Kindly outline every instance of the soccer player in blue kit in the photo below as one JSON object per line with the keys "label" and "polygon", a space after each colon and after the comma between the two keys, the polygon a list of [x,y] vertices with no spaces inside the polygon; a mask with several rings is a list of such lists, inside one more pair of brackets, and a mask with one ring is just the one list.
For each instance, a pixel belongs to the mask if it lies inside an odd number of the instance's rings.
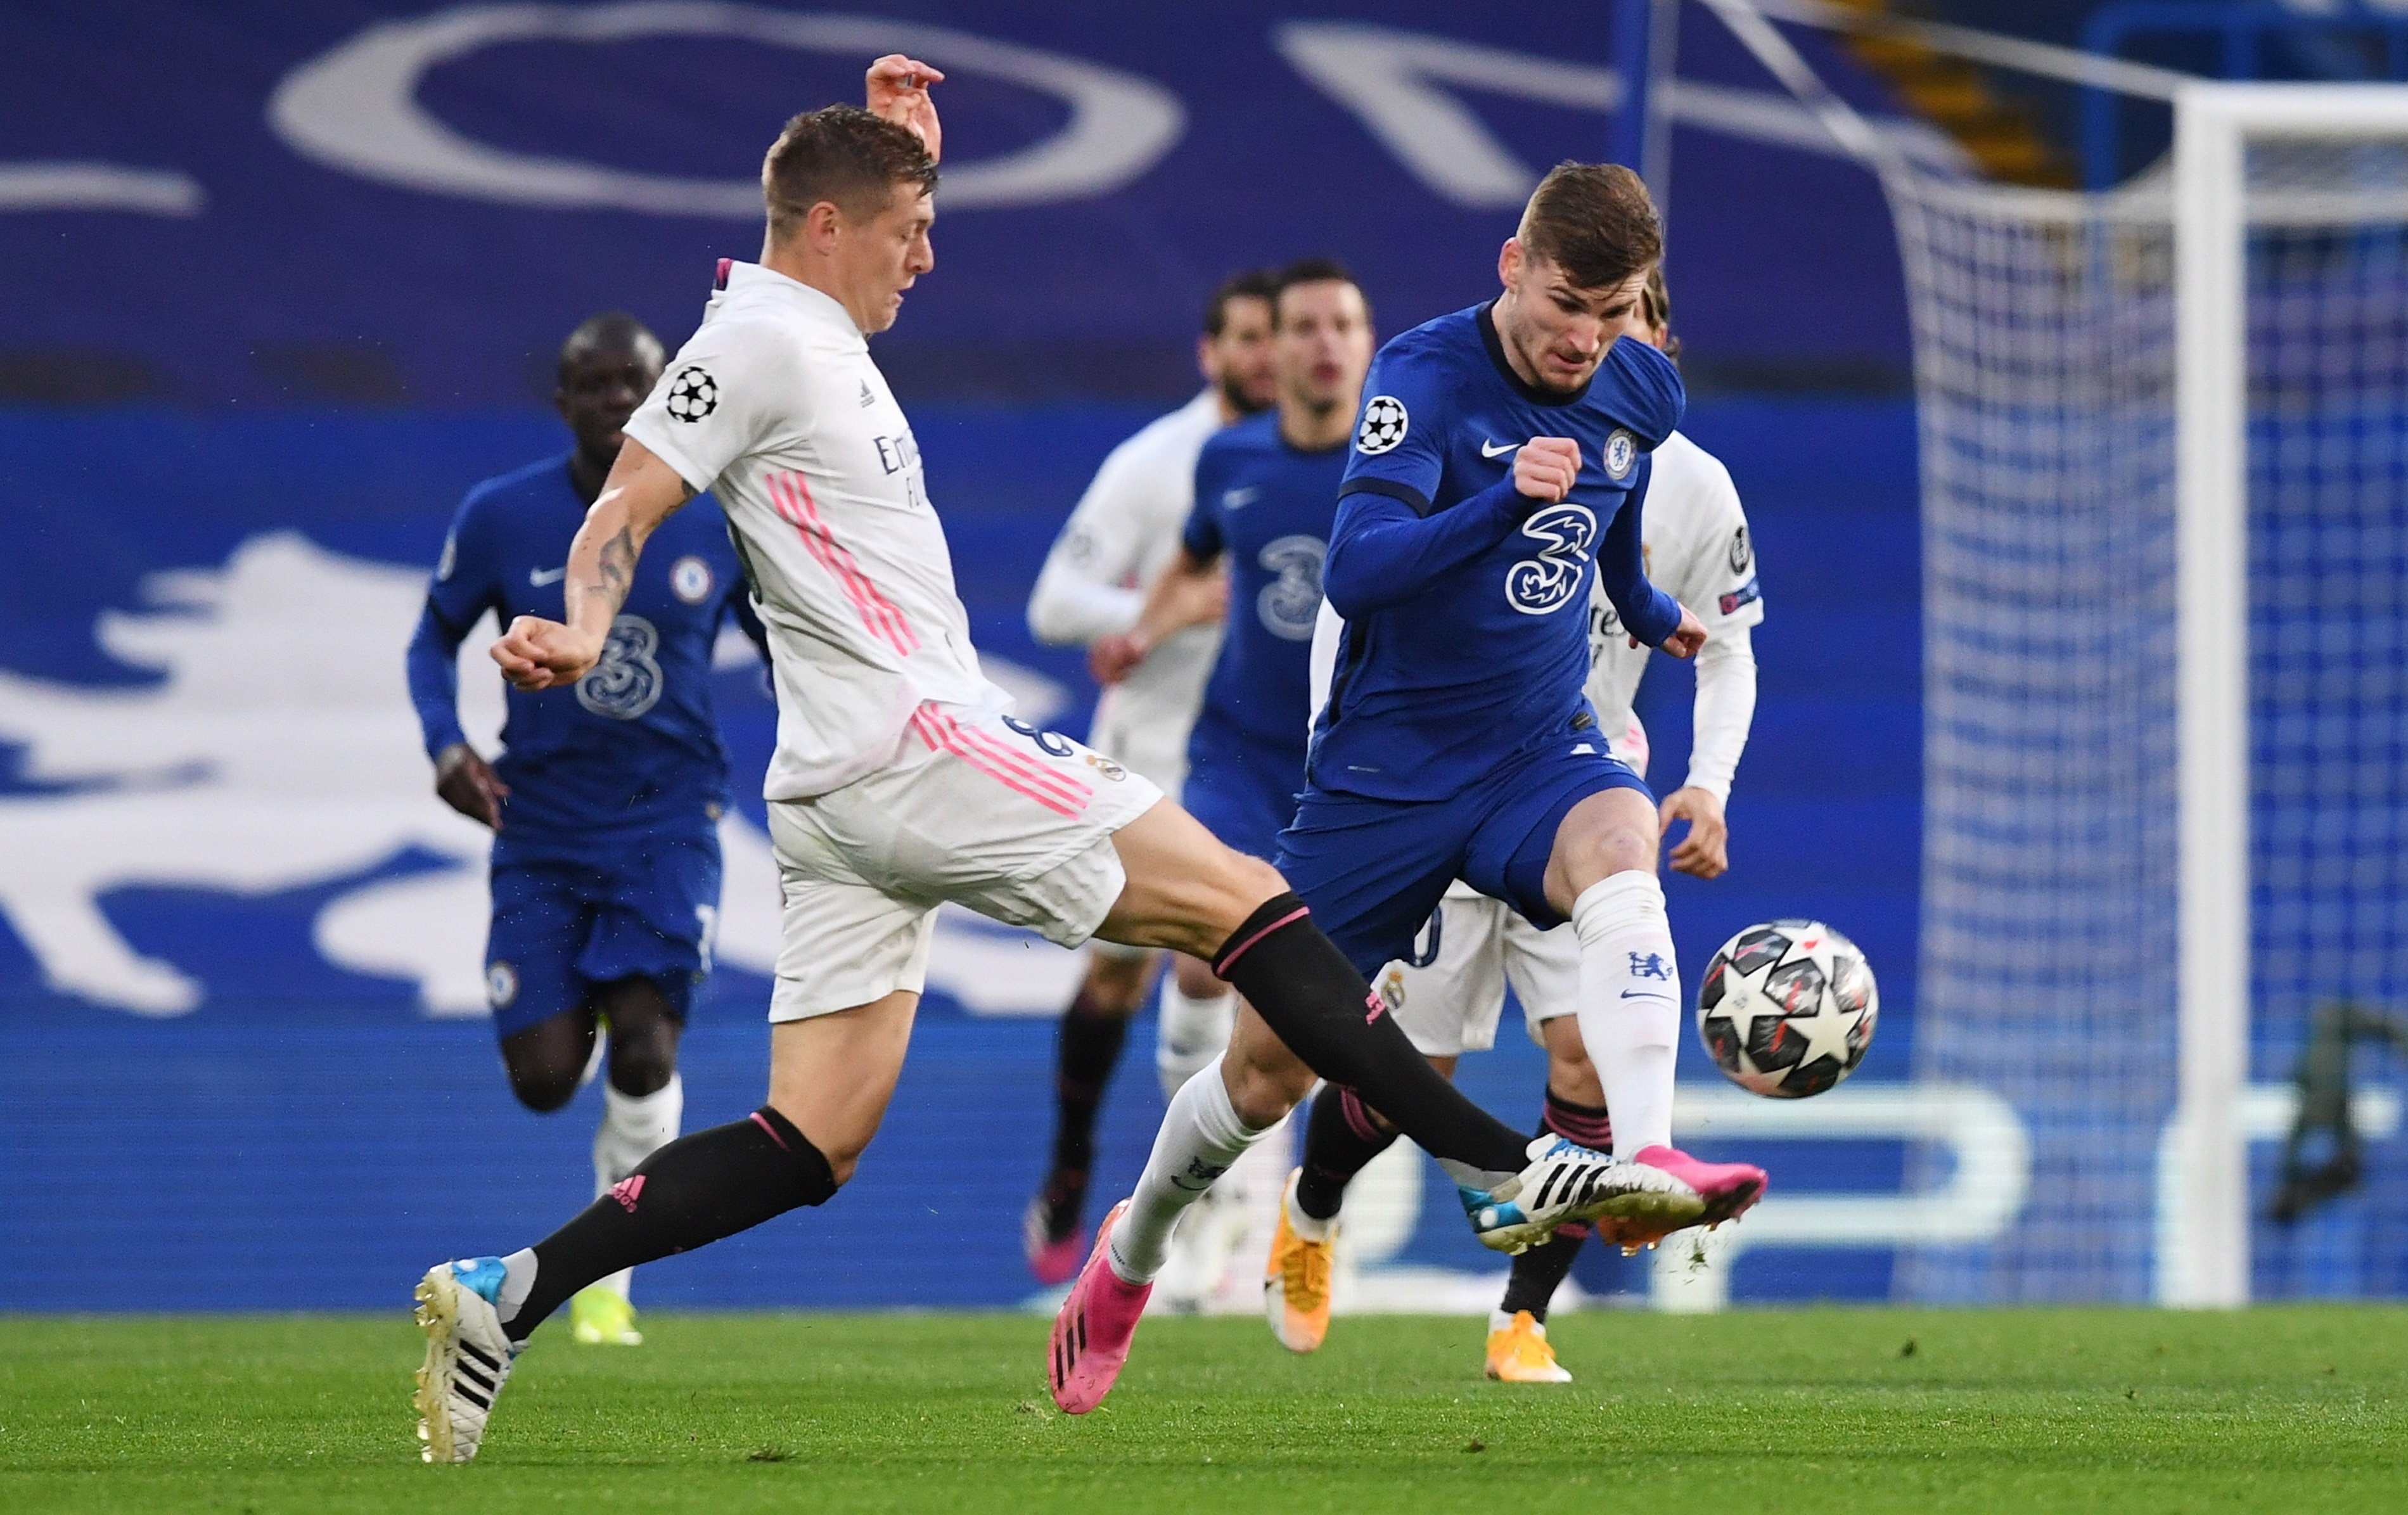
{"label": "soccer player in blue kit", "polygon": [[1382,350],[1370,376],[1325,570],[1326,595],[1347,623],[1326,707],[1315,724],[1306,787],[1275,864],[1335,942],[1367,976],[1412,953],[1415,936],[1457,876],[1544,929],[1570,919],[1580,942],[1578,1025],[1605,1088],[1616,1158],[1662,1170],[1695,1197],[1686,1213],[1622,1225],[1616,1238],[1632,1245],[1740,1214],[1762,1194],[1766,1175],[1754,1165],[1701,1163],[1670,1145],[1673,1070],[1684,1007],[1656,863],[1657,808],[1636,773],[1612,755],[1584,688],[1591,668],[1587,614],[1594,579],[1637,640],[1685,659],[1706,641],[1699,619],[1646,580],[1640,522],[1655,447],[1673,432],[1685,401],[1676,368],[1653,346],[1614,337],[1661,254],[1659,222],[1642,183],[1625,167],[1566,163],[1545,176],[1499,256],[1500,295],[1399,336]]}
{"label": "soccer player in blue kit", "polygon": [[[573,450],[476,485],[456,513],[408,657],[408,677],[443,800],[495,832],[491,868],[493,912],[486,952],[488,993],[510,1088],[527,1108],[548,1113],[569,1103],[607,1025],[605,1113],[593,1148],[597,1195],[679,1134],[683,1098],[675,1053],[693,991],[707,973],[723,876],[716,825],[728,799],[728,766],[710,697],[713,645],[729,617],[761,641],[719,510],[707,497],[664,525],[595,668],[569,689],[509,693],[503,755],[490,766],[469,745],[457,720],[456,650],[480,617],[560,614],[564,545],[598,494],[619,452],[627,418],[660,379],[662,344],[634,318],[611,313],[584,322],[561,349],[555,406],[576,437]],[[638,1344],[624,1270],[584,1290],[571,1302],[572,1332],[580,1342]]]}
{"label": "soccer player in blue kit", "polygon": [[[1322,567],[1372,342],[1369,307],[1350,273],[1332,260],[1300,260],[1278,274],[1272,300],[1273,353],[1279,392],[1275,409],[1235,422],[1206,440],[1197,463],[1195,503],[1182,533],[1182,551],[1156,582],[1132,638],[1143,648],[1200,622],[1226,598],[1225,634],[1190,739],[1187,808],[1226,844],[1268,860],[1302,786],[1310,706],[1310,650],[1321,597]],[[1217,587],[1226,567],[1226,595]]]}
{"label": "soccer player in blue kit", "polygon": [[[1190,626],[1226,622],[1187,747],[1186,808],[1223,842],[1240,852],[1268,860],[1302,784],[1310,696],[1310,651],[1321,597],[1321,568],[1372,342],[1368,305],[1350,274],[1332,260],[1315,258],[1291,264],[1272,279],[1270,307],[1276,408],[1235,422],[1204,441],[1194,472],[1194,500],[1179,552],[1155,579],[1131,633],[1095,659],[1103,673],[1120,672]],[[1245,1224],[1244,1185],[1254,1177],[1240,1166],[1213,1186],[1210,1201],[1182,1220],[1178,1249],[1163,1278],[1164,1296],[1174,1308],[1199,1308],[1218,1287]],[[1226,990],[1204,961],[1174,957],[1175,988],[1197,1003]],[[1244,1160],[1268,1159],[1260,1178],[1276,1184],[1285,1159],[1258,1147]]]}

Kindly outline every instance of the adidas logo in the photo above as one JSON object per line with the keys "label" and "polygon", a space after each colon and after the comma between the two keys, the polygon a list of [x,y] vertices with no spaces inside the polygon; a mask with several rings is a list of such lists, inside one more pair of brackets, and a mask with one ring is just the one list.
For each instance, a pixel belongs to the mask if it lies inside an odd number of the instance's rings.
{"label": "adidas logo", "polygon": [[862,407],[869,407],[875,405],[876,397],[864,379],[861,383],[858,404]]}

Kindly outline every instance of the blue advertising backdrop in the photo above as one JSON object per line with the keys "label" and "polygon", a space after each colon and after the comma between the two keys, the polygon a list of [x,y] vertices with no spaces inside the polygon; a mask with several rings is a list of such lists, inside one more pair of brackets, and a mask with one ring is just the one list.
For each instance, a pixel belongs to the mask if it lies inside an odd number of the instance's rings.
{"label": "blue advertising backdrop", "polygon": [[[31,550],[0,563],[0,737],[17,745],[0,808],[0,1149],[19,1198],[0,1244],[0,1306],[51,1308],[359,1307],[385,1304],[423,1259],[527,1237],[582,1199],[594,1094],[549,1121],[510,1103],[480,1008],[480,836],[436,803],[400,681],[400,651],[452,502],[466,483],[558,445],[549,418],[291,414],[231,422],[140,410],[0,417],[0,487],[31,507]],[[1912,1031],[1917,727],[1911,411],[1899,405],[1731,402],[1701,404],[1690,429],[1727,458],[1749,498],[1770,601],[1757,729],[1732,808],[1737,868],[1717,883],[1670,880],[1682,956],[1694,971],[1727,934],[1759,918],[1810,912],[1844,925],[1888,973],[1884,1031],[1862,1078],[1903,1078]],[[1050,948],[952,925],[893,1121],[852,1190],[829,1208],[652,1270],[656,1302],[865,1304],[1003,1304],[1023,1296],[1017,1212],[1041,1169],[1049,1112],[1051,1022],[1068,980],[1028,965]],[[1145,418],[1139,408],[1009,410],[926,405],[913,415],[978,637],[1033,707],[1079,732],[1090,694],[1073,658],[1028,641],[1022,606],[1054,525],[1108,445]],[[769,946],[736,899],[745,873],[733,848],[721,968],[697,1008],[686,1054],[691,1122],[734,1118],[759,1100]],[[1738,1270],[1742,1294],[1885,1294],[1888,1255],[1764,1251]],[[1897,1192],[1899,1148],[1822,1143],[1767,1155],[1791,1186]],[[1133,1054],[1110,1097],[1100,1190],[1131,1181],[1161,1107],[1146,1057]],[[717,687],[755,829],[772,713],[743,652]],[[1504,1111],[1532,1107],[1542,1069],[1532,1048],[1508,1036],[1494,1057],[1467,1059],[1466,1081]],[[1435,1187],[1401,1261],[1475,1269],[1485,1262]],[[1667,661],[1646,693],[1662,770],[1677,774],[1687,731],[1685,686]]]}
{"label": "blue advertising backdrop", "polygon": [[[1616,89],[1602,7],[1545,3],[1484,13],[1428,2],[1322,7],[902,5],[877,19],[746,5],[183,7],[108,1],[11,7],[0,22],[13,83],[0,97],[0,479],[15,537],[0,563],[0,1158],[17,1193],[0,1239],[0,1309],[385,1308],[430,1259],[526,1240],[584,1198],[594,1094],[549,1121],[510,1103],[481,1013],[482,835],[433,800],[399,662],[448,514],[469,483],[561,447],[540,400],[558,337],[594,308],[634,308],[673,343],[692,328],[714,259],[757,245],[749,175],[786,113],[855,93],[866,56],[905,47],[950,70],[939,266],[875,350],[909,406],[982,648],[1035,717],[1081,732],[1093,693],[1077,656],[1029,642],[1024,596],[1054,531],[1109,446],[1193,386],[1187,345],[1202,294],[1228,268],[1326,250],[1360,268],[1388,332],[1479,297],[1526,185],[1555,158],[1599,155]],[[1862,1080],[1903,1079],[1913,1036],[1920,733],[1914,439],[1896,259],[1876,192],[1705,23],[1682,43],[1671,269],[1699,395],[1686,430],[1727,460],[1751,508],[1768,592],[1760,715],[1733,803],[1734,873],[1669,882],[1690,974],[1738,926],[1778,915],[1818,914],[1858,938],[1884,977],[1884,1026]],[[1052,1028],[1077,963],[1039,941],[948,917],[914,1052],[889,1128],[839,1203],[651,1271],[646,1298],[658,1304],[999,1305],[1024,1297],[1017,1216],[1044,1158]],[[686,1042],[689,1125],[731,1118],[758,1102],[775,898],[756,797],[731,818],[721,961]],[[1742,1297],[1886,1296],[1890,1253],[1760,1249],[1736,1269]],[[1899,1192],[1899,1142],[1756,1142],[1788,1191]],[[1161,1106],[1146,1059],[1133,1054],[1109,1098],[1099,1192],[1132,1179]],[[755,795],[772,721],[748,650],[729,648],[716,687],[744,789]],[[1490,1268],[1434,1179],[1398,1264]],[[1641,695],[1662,773],[1677,774],[1688,742],[1685,671],[1665,663]],[[1535,1104],[1541,1065],[1510,1035],[1464,1081],[1507,1113]],[[490,732],[499,699],[470,639],[470,728]],[[1873,108],[1888,107],[1844,56],[1816,57]],[[1931,133],[1898,126],[1918,153],[1949,154]]]}

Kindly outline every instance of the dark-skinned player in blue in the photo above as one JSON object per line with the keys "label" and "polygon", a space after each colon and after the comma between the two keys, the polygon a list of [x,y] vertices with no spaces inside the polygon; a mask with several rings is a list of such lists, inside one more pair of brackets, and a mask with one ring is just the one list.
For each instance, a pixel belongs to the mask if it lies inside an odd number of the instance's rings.
{"label": "dark-skinned player in blue", "polygon": [[[663,346],[634,318],[613,313],[584,322],[561,349],[555,406],[576,439],[572,450],[475,486],[453,520],[408,658],[409,683],[443,800],[495,832],[491,865],[492,918],[485,957],[488,993],[510,1088],[528,1108],[550,1113],[571,1101],[607,1026],[605,1111],[593,1149],[597,1194],[679,1134],[683,1094],[675,1059],[694,990],[708,973],[723,876],[717,825],[728,801],[728,766],[710,693],[714,647],[731,618],[759,643],[742,573],[715,503],[704,496],[662,526],[595,669],[571,689],[509,693],[503,754],[490,765],[468,743],[457,719],[456,650],[487,610],[507,627],[516,616],[562,613],[563,549],[609,477],[629,416],[660,379]],[[638,1344],[624,1271],[585,1289],[571,1302],[573,1336],[588,1344]]]}
{"label": "dark-skinned player in blue", "polygon": [[[1131,666],[1149,649],[1191,625],[1222,620],[1226,628],[1189,741],[1186,808],[1226,845],[1268,861],[1301,790],[1310,718],[1310,650],[1321,597],[1321,571],[1373,340],[1368,304],[1349,273],[1334,261],[1316,258],[1293,264],[1275,277],[1271,305],[1276,407],[1232,424],[1206,440],[1196,466],[1194,506],[1182,532],[1182,550],[1155,580],[1125,647]],[[1268,1184],[1284,1164],[1258,1147],[1180,1225],[1206,1228],[1196,1246],[1183,1239],[1160,1285],[1175,1308],[1199,1308],[1217,1288],[1247,1213],[1245,1164],[1259,1152]],[[1198,998],[1220,988],[1208,964],[1181,957],[1173,963],[1183,990]]]}
{"label": "dark-skinned player in blue", "polygon": [[[1626,1246],[1650,1245],[1675,1229],[1730,1219],[1756,1202],[1767,1179],[1754,1165],[1701,1163],[1670,1145],[1673,1074],[1684,1005],[1657,867],[1657,809],[1639,776],[1612,755],[1586,694],[1591,585],[1601,588],[1636,640],[1685,659],[1706,640],[1698,618],[1647,582],[1640,531],[1653,449],[1677,426],[1685,400],[1677,369],[1653,346],[1614,336],[1662,252],[1659,219],[1639,178],[1621,166],[1563,164],[1541,181],[1498,260],[1502,293],[1490,302],[1436,319],[1386,343],[1372,366],[1325,568],[1326,595],[1346,623],[1327,705],[1315,722],[1307,783],[1275,864],[1337,945],[1367,977],[1412,952],[1415,936],[1457,877],[1545,928],[1571,920],[1581,945],[1577,1022],[1612,1111],[1614,1157],[1664,1172],[1684,1202],[1598,1228]],[[1325,1238],[1337,1211],[1334,1193],[1319,1207],[1309,1169],[1283,1207],[1272,1272],[1294,1237]],[[1349,1137],[1315,1109],[1313,1143]]]}

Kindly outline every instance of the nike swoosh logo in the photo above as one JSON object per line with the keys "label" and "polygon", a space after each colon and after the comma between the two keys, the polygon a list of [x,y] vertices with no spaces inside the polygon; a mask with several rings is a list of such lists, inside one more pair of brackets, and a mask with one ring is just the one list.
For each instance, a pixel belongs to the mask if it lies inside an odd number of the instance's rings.
{"label": "nike swoosh logo", "polygon": [[1660,999],[1670,1002],[1673,1002],[1673,996],[1662,993],[1623,991],[1620,997],[1627,999],[1636,997]]}
{"label": "nike swoosh logo", "polygon": [[1484,459],[1494,459],[1514,450],[1522,444],[1496,444],[1484,440],[1481,450]]}
{"label": "nike swoosh logo", "polygon": [[1254,502],[1260,495],[1260,489],[1253,485],[1226,491],[1222,496],[1224,507],[1232,509],[1240,508]]}
{"label": "nike swoosh logo", "polygon": [[530,585],[538,588],[560,582],[565,577],[566,571],[565,566],[552,570],[531,569],[528,578]]}

